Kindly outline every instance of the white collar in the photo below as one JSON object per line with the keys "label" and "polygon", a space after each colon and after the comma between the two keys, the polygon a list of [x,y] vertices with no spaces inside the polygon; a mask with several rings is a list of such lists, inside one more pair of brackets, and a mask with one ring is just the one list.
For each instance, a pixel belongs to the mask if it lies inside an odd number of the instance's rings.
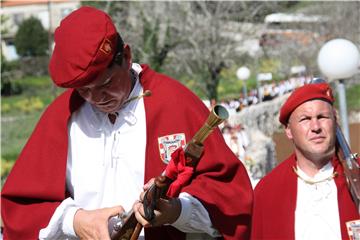
{"label": "white collar", "polygon": [[321,168],[313,177],[308,176],[298,165],[296,170],[297,172],[297,173],[300,178],[306,180],[304,181],[315,182],[320,181],[327,178],[331,177],[333,175],[333,171],[334,169],[331,163],[332,162],[329,162]]}

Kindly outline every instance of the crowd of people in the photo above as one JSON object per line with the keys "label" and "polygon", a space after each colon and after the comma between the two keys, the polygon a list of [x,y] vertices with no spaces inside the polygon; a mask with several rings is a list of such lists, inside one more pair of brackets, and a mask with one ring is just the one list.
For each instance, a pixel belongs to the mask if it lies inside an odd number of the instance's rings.
{"label": "crowd of people", "polygon": [[249,137],[244,128],[243,125],[239,124],[235,126],[232,126],[226,122],[225,122],[221,129],[225,141],[234,154],[241,160],[244,161],[246,158],[246,149],[249,144],[250,144],[250,140]]}
{"label": "crowd of people", "polygon": [[[291,92],[300,87],[310,83],[311,77],[303,75],[291,77],[287,80],[282,80],[277,83],[274,81],[271,83],[264,84],[257,89],[251,89],[245,99],[242,93],[241,93],[239,98],[235,99],[220,101],[220,104],[226,108],[231,116],[235,114],[243,109],[252,105],[260,103],[258,96],[262,96],[262,102],[271,100],[283,95]],[[251,176],[254,163],[254,160],[247,154],[246,150],[250,143],[251,139],[243,124],[232,125],[225,121],[220,127],[226,143],[233,152],[243,163],[247,169],[250,176]],[[215,103],[215,101],[211,104],[204,102],[210,110]]]}
{"label": "crowd of people", "polygon": [[251,139],[248,132],[242,124],[238,124],[234,126],[225,121],[220,127],[223,136],[226,143],[231,150],[242,163],[245,167],[249,176],[253,188],[257,185],[258,180],[253,178],[253,175],[258,175],[257,170],[258,170],[256,164],[254,160],[250,155],[248,151]]}
{"label": "crowd of people", "polygon": [[282,80],[277,83],[273,81],[269,83],[262,84],[258,89],[250,89],[245,97],[241,92],[239,98],[228,99],[226,100],[221,100],[221,104],[227,108],[230,114],[234,114],[240,111],[244,108],[251,105],[257,104],[261,102],[268,101],[285,94],[291,92],[297,88],[306,84],[310,82],[311,76],[302,75],[298,76],[291,77],[286,80]]}
{"label": "crowd of people", "polygon": [[[223,134],[217,129],[209,135],[203,145],[191,145],[194,155],[186,154],[184,148],[207,119],[209,112],[200,99],[179,82],[144,65],[133,63],[131,48],[128,43],[124,43],[111,18],[104,12],[93,7],[83,6],[66,16],[55,32],[55,46],[49,65],[50,76],[56,85],[67,89],[51,103],[42,116],[5,182],[1,196],[1,211],[4,239],[100,239],[109,240],[114,231],[120,231],[130,215],[137,229],[142,229],[138,239],[214,239],[221,238],[226,240],[255,239],[359,239],[359,204],[352,196],[347,184],[344,170],[337,157],[335,135],[336,117],[333,106],[334,99],[328,84],[307,84],[294,90],[281,108],[279,121],[283,124],[287,136],[293,143],[295,150],[291,156],[260,181],[253,190],[246,168],[240,159],[246,159],[247,138],[241,125],[230,128],[224,123]],[[148,190],[169,182],[169,190],[154,201],[158,191],[149,197]],[[125,238],[130,240],[129,232],[124,230]]]}

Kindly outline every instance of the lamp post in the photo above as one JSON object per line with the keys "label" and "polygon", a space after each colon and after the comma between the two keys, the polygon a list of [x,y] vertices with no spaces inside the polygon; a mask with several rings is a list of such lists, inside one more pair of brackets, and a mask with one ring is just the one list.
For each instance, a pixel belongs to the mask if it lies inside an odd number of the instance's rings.
{"label": "lamp post", "polygon": [[345,88],[344,83],[344,79],[352,77],[356,73],[359,66],[360,60],[360,56],[359,51],[355,45],[351,41],[344,39],[338,38],[340,39],[334,39],[329,41],[323,45],[319,52],[317,60],[320,71],[331,81],[337,80],[337,88],[339,103],[339,107],[341,122],[341,124],[346,140],[350,143],[349,129],[347,113],[346,98]]}
{"label": "lamp post", "polygon": [[242,66],[244,67],[240,67],[237,71],[236,74],[238,78],[238,79],[243,81],[243,95],[244,99],[247,99],[247,94],[246,81],[250,76],[250,72],[249,68],[245,67],[247,66]]}

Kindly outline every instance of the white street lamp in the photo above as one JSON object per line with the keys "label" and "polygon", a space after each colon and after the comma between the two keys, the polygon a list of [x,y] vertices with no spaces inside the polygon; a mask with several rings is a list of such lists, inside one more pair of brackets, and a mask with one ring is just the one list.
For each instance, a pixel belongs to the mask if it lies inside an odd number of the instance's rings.
{"label": "white street lamp", "polygon": [[341,124],[346,139],[350,144],[349,129],[347,115],[346,98],[344,82],[343,83],[344,79],[352,77],[358,70],[360,62],[360,56],[358,48],[349,40],[338,38],[340,39],[334,39],[329,41],[323,45],[319,52],[317,60],[320,71],[331,81],[338,80],[337,84],[337,88],[339,101],[339,108],[340,112]]}
{"label": "white street lamp", "polygon": [[243,95],[244,99],[247,99],[247,94],[246,81],[250,76],[250,72],[249,68],[248,68],[244,66],[242,67],[241,67],[237,70],[236,74],[238,78],[238,79],[243,81]]}

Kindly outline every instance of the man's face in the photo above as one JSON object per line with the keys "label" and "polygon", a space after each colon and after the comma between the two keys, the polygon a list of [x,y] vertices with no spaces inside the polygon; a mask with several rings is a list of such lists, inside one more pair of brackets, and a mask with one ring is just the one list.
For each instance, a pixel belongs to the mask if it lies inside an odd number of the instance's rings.
{"label": "man's face", "polygon": [[118,110],[122,105],[129,95],[132,88],[132,83],[130,71],[131,60],[127,59],[126,54],[125,55],[124,60],[121,65],[114,64],[102,73],[93,81],[89,84],[85,86],[76,89],[83,98],[88,102],[97,107],[100,111],[108,113],[112,113]]}
{"label": "man's face", "polygon": [[334,110],[330,104],[321,100],[311,100],[302,104],[293,111],[289,119],[289,122],[286,128],[286,136],[294,142],[296,153],[315,163],[319,163],[325,159],[329,159],[334,154],[335,148],[335,130],[336,128]]}

